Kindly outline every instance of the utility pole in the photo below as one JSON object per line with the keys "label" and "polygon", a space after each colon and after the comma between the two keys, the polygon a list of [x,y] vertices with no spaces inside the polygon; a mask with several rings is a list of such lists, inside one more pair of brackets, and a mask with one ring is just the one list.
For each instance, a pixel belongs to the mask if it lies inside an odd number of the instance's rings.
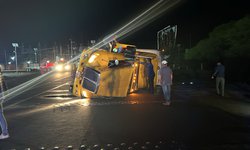
{"label": "utility pole", "polygon": [[34,49],[35,59],[35,63],[37,63],[37,52],[38,48],[32,48]]}
{"label": "utility pole", "polygon": [[4,50],[5,52],[5,71],[7,67],[7,59],[6,50]]}
{"label": "utility pole", "polygon": [[41,47],[40,41],[38,44],[38,50],[40,55],[39,56],[39,67],[41,62],[41,56],[42,58],[41,54],[42,56],[41,52],[42,54]]}
{"label": "utility pole", "polygon": [[73,56],[73,51],[72,44],[73,42],[71,38],[70,40],[70,57],[72,60]]}

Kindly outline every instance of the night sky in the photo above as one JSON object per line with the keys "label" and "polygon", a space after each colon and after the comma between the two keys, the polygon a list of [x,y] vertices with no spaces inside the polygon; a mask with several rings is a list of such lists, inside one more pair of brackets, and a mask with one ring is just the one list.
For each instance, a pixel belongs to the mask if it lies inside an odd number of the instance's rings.
{"label": "night sky", "polygon": [[[23,43],[27,45],[37,45],[38,42],[45,43],[50,43],[67,41],[70,38],[78,42],[85,43],[92,39],[97,40],[102,38],[123,25],[156,2],[158,0],[0,0],[0,58],[5,50],[13,49],[10,43],[14,42]],[[184,0],[183,2],[157,19],[153,22],[126,38],[122,42],[134,44],[141,48],[156,48],[156,32],[169,25],[178,25],[178,33],[177,42],[182,44],[184,47],[193,46],[201,39],[207,37],[209,32],[215,27],[220,24],[226,23],[232,20],[237,20],[250,13],[248,0]]]}

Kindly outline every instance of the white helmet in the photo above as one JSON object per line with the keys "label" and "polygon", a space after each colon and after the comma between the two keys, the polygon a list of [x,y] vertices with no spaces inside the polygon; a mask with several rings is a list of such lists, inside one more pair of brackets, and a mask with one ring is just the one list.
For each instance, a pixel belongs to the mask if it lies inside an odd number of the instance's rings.
{"label": "white helmet", "polygon": [[164,65],[166,65],[168,62],[165,60],[163,60],[162,63]]}

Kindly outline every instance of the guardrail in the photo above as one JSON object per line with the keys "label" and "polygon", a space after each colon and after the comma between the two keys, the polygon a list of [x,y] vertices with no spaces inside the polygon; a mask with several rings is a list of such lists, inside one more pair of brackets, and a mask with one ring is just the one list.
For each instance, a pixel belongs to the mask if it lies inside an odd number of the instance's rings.
{"label": "guardrail", "polygon": [[30,72],[38,72],[39,70],[40,69],[35,69],[33,70],[29,69],[25,70],[24,69],[20,70],[2,70],[3,73],[14,73],[19,72],[17,73]]}
{"label": "guardrail", "polygon": [[29,72],[26,70],[2,70],[3,73],[9,73],[22,72]]}
{"label": "guardrail", "polygon": [[3,71],[2,72],[3,76],[8,77],[16,77],[21,76],[19,77],[24,76],[34,74],[40,73],[40,71],[33,71],[19,70],[18,71],[14,70],[5,70]]}

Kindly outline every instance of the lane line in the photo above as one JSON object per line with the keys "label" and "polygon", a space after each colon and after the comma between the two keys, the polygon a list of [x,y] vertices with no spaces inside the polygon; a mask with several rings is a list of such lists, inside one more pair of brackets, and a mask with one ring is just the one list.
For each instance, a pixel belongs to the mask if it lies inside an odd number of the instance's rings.
{"label": "lane line", "polygon": [[15,103],[11,104],[7,106],[5,106],[5,109],[7,109],[11,107],[16,106],[16,105],[26,101],[32,98],[36,97],[49,91],[54,90],[63,86],[67,85],[67,83],[63,83],[65,84],[62,84],[53,88],[42,92],[32,96],[24,99]]}

